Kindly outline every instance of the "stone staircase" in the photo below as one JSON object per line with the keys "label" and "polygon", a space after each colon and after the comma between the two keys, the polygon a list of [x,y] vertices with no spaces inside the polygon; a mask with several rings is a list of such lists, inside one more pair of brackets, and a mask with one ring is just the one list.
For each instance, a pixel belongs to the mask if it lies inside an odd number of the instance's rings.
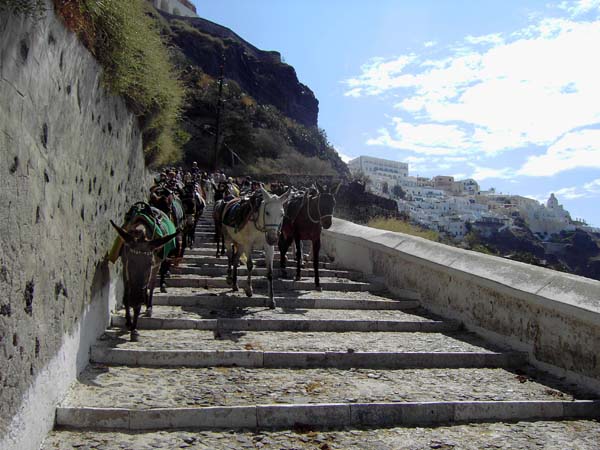
{"label": "stone staircase", "polygon": [[[112,317],[112,325],[91,350],[90,363],[56,411],[56,429],[47,439],[43,448],[57,448],[66,443],[112,442],[118,448],[171,448],[164,433],[182,429],[194,430],[181,435],[177,447],[189,447],[220,436],[229,436],[228,448],[261,448],[269,441],[250,439],[250,434],[267,430],[287,430],[282,444],[301,448],[323,429],[356,430],[463,423],[560,420],[566,418],[591,418],[600,416],[600,404],[590,394],[527,365],[525,354],[492,346],[474,334],[464,331],[459,323],[435,317],[420,306],[418,292],[407,291],[391,297],[381,286],[361,278],[361,274],[336,267],[334,262],[321,262],[323,292],[313,291],[312,269],[303,269],[303,281],[277,280],[275,286],[277,309],[266,309],[264,263],[258,253],[254,279],[255,297],[247,298],[242,291],[233,294],[225,282],[226,258],[215,258],[210,210],[206,211],[198,226],[196,245],[168,280],[169,294],[155,294],[153,317],[139,319],[140,341],[129,342],[122,311]],[[334,442],[324,442],[331,448],[349,448],[347,443],[340,447]],[[245,282],[245,268],[240,270],[240,288]],[[133,445],[116,445],[120,439]],[[105,431],[118,438],[111,442]],[[220,448],[214,442],[205,448]]]}

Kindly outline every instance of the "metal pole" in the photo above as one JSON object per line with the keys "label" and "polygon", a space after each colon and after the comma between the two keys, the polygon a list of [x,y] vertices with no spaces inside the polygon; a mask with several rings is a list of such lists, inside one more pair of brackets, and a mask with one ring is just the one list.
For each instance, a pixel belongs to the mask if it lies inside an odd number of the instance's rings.
{"label": "metal pole", "polygon": [[222,57],[222,61],[220,67],[220,75],[218,80],[219,86],[217,104],[216,127],[215,139],[214,146],[214,159],[213,170],[216,170],[218,165],[218,159],[221,121],[222,98],[224,75],[225,58],[225,54],[223,51]]}

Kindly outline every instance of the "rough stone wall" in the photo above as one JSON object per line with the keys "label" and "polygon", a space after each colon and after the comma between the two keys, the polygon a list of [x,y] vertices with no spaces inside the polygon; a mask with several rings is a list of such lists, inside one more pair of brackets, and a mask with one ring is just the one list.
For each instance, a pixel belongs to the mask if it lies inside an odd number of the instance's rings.
{"label": "rough stone wall", "polygon": [[[52,425],[52,409],[69,380],[86,361],[88,348],[81,346],[80,334],[91,342],[107,323],[110,303],[116,295],[119,276],[104,258],[115,236],[108,219],[120,221],[128,205],[145,197],[147,177],[137,123],[120,98],[109,95],[102,86],[100,68],[89,53],[55,16],[49,1],[47,15],[37,22],[7,13],[0,14],[0,448],[30,448],[21,439],[26,435],[32,443],[32,427],[44,428]],[[64,344],[69,338],[75,355],[65,351]]]}

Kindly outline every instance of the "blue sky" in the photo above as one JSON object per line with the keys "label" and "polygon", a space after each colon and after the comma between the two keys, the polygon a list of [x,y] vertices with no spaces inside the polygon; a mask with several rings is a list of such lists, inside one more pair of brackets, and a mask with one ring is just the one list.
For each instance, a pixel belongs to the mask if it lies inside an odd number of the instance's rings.
{"label": "blue sky", "polygon": [[597,55],[600,41],[600,0],[561,1],[493,0],[483,1],[403,0],[194,0],[200,16],[229,27],[260,49],[281,51],[285,61],[294,66],[301,81],[311,87],[320,102],[319,123],[343,157],[353,157],[364,154],[408,162],[411,176],[451,175],[476,178],[484,189],[494,186],[498,191],[545,200],[553,191],[575,219],[581,217],[600,227],[600,79],[600,59]]}

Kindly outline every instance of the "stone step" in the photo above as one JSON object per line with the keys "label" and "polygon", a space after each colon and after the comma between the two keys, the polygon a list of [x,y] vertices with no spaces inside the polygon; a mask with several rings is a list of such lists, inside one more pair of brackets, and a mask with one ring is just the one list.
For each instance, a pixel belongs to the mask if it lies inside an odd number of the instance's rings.
{"label": "stone step", "polygon": [[[227,264],[221,264],[201,265],[195,264],[181,264],[171,269],[172,274],[188,275],[215,276],[223,276],[227,270]],[[359,272],[336,269],[328,269],[322,268],[319,272],[320,277],[333,277],[346,278],[356,280],[362,276]],[[255,267],[253,270],[253,276],[267,276],[267,271],[266,267]],[[314,277],[314,269],[302,269],[301,273],[302,277]],[[247,276],[247,268],[241,265],[238,269],[238,276]],[[282,270],[275,266],[273,273],[276,278],[280,278]],[[288,268],[287,273],[289,278],[293,278],[296,272],[295,268]]]}
{"label": "stone step", "polygon": [[[195,246],[186,250],[186,256],[214,256],[216,252],[216,244],[211,242],[201,242],[197,241]],[[257,249],[253,251],[253,258],[264,257],[264,253],[262,249]],[[290,263],[295,260],[295,254],[291,249],[287,254],[288,260]],[[303,255],[303,259],[312,261],[310,253],[306,252]],[[279,252],[277,248],[275,248],[275,253],[274,254],[276,258],[279,258]],[[323,255],[321,255],[320,261],[327,261]]]}
{"label": "stone step", "polygon": [[[161,329],[165,330],[176,329],[217,330],[221,332],[234,331],[286,331],[309,332],[346,332],[351,331],[366,332],[383,331],[406,332],[442,332],[455,331],[460,328],[459,323],[451,321],[422,321],[382,320],[376,321],[372,320],[314,319],[257,319],[227,318],[211,319],[140,317],[138,323],[138,330],[152,330]],[[112,315],[111,320],[112,326],[125,328],[125,317],[118,315]]]}
{"label": "stone step", "polygon": [[[570,392],[560,381],[528,369],[523,375],[503,369],[413,369],[393,370],[371,369],[282,369],[229,367],[207,368],[156,368],[96,365],[92,363],[80,376],[57,411],[57,425],[70,427],[148,429],[159,429],[187,427],[228,428],[251,428],[292,427],[299,424],[339,427],[366,423],[349,421],[354,407],[354,417],[363,417],[371,425],[418,424],[494,420],[558,419],[569,417],[599,417],[599,401],[573,401],[585,397],[585,393]],[[258,415],[264,420],[256,422]]]}
{"label": "stone step", "polygon": [[[421,303],[417,300],[401,298],[392,300],[380,297],[380,299],[336,297],[332,293],[330,297],[274,297],[279,308],[327,309],[383,310],[404,310],[418,308]],[[153,305],[186,306],[193,306],[209,308],[225,309],[268,306],[268,296],[256,294],[252,297],[227,293],[218,295],[168,294],[155,293]],[[418,298],[418,294],[410,292],[406,297],[413,295]]]}
{"label": "stone step", "polygon": [[[212,288],[225,288],[229,286],[225,277],[207,277],[195,275],[173,275],[165,281],[168,287]],[[372,283],[368,283],[339,278],[321,277],[320,282],[321,288],[328,291],[330,290],[358,292],[374,290],[376,291],[384,289],[383,285],[376,285]],[[300,290],[314,288],[314,280],[310,278],[299,281],[279,279],[274,279],[273,286],[275,291],[292,290]],[[258,276],[253,278],[253,289],[267,289],[267,281],[265,277]],[[241,290],[247,285],[246,276],[238,276],[238,284]]]}
{"label": "stone step", "polygon": [[131,342],[122,338],[123,330],[111,329],[105,333],[99,343],[92,348],[91,359],[94,363],[151,366],[180,366],[193,367],[226,366],[280,368],[298,367],[307,368],[327,367],[344,368],[401,368],[518,367],[526,362],[526,355],[522,353],[499,352],[488,346],[480,339],[470,333],[408,333],[374,332],[367,335],[359,332],[335,333],[313,333],[279,332],[275,340],[271,332],[224,332],[218,340],[211,331],[187,330],[154,330],[144,332],[141,342]]}
{"label": "stone step", "polygon": [[[227,264],[227,256],[215,257],[216,250],[209,250],[204,255],[190,254],[186,253],[182,260],[182,264],[193,265],[212,265],[217,264],[222,265]],[[257,267],[265,267],[266,263],[263,255],[258,255],[253,261]],[[325,269],[337,270],[337,269],[334,263],[321,261],[319,263],[319,267]],[[290,275],[295,274],[295,261],[288,260],[287,268]],[[280,259],[278,254],[276,254],[273,261],[273,267],[278,269],[279,265]],[[304,268],[312,268],[312,261],[304,262]]]}
{"label": "stone step", "polygon": [[91,362],[109,365],[118,365],[152,367],[237,367],[260,368],[339,368],[398,369],[433,368],[505,368],[518,367],[526,361],[526,355],[519,353],[434,352],[413,352],[409,353],[393,352],[275,352],[240,350],[217,351],[203,350],[139,350],[119,349],[94,346],[91,351]]}
{"label": "stone step", "polygon": [[169,350],[180,351],[213,351],[217,352],[234,351],[295,352],[321,353],[326,352],[357,353],[361,352],[390,353],[396,352],[405,353],[505,353],[505,349],[491,345],[475,335],[464,331],[439,333],[383,332],[341,332],[337,333],[319,332],[293,332],[281,331],[276,334],[266,331],[238,331],[222,332],[221,339],[215,339],[212,331],[190,329],[186,330],[144,330],[139,342],[131,342],[128,335],[121,328],[109,328],[95,344],[101,347],[124,350],[161,351]]}
{"label": "stone step", "polygon": [[153,318],[158,319],[236,319],[277,320],[281,321],[290,320],[329,320],[351,322],[373,322],[382,321],[423,322],[440,321],[438,317],[431,314],[424,310],[356,310],[302,309],[282,308],[270,309],[265,307],[227,308],[208,308],[200,306],[162,306],[154,305],[153,312]]}
{"label": "stone step", "polygon": [[[493,446],[511,449],[536,447],[547,448],[597,449],[597,438],[600,434],[600,422],[592,420],[572,420],[501,422],[493,423],[487,422],[463,424],[428,425],[417,428],[409,426],[361,427],[346,427],[335,430],[317,430],[312,427],[300,427],[284,430],[216,430],[204,431],[188,430],[131,432],[127,430],[53,430],[42,445],[41,450],[71,449],[84,447],[95,448],[134,449],[151,447],[165,449],[191,448],[196,449],[230,449],[253,448],[278,449],[369,449],[386,450],[409,449],[481,449]],[[467,407],[464,402],[460,407]]]}
{"label": "stone step", "polygon": [[56,425],[71,429],[116,430],[140,431],[149,430],[190,429],[210,430],[221,429],[276,429],[366,427],[419,426],[456,423],[579,419],[600,417],[600,401],[558,401],[554,400],[526,401],[515,400],[502,402],[488,401],[369,403],[338,403],[285,405],[279,404],[269,404],[246,406],[184,408],[160,408],[148,409],[118,408],[58,407],[56,414]]}

